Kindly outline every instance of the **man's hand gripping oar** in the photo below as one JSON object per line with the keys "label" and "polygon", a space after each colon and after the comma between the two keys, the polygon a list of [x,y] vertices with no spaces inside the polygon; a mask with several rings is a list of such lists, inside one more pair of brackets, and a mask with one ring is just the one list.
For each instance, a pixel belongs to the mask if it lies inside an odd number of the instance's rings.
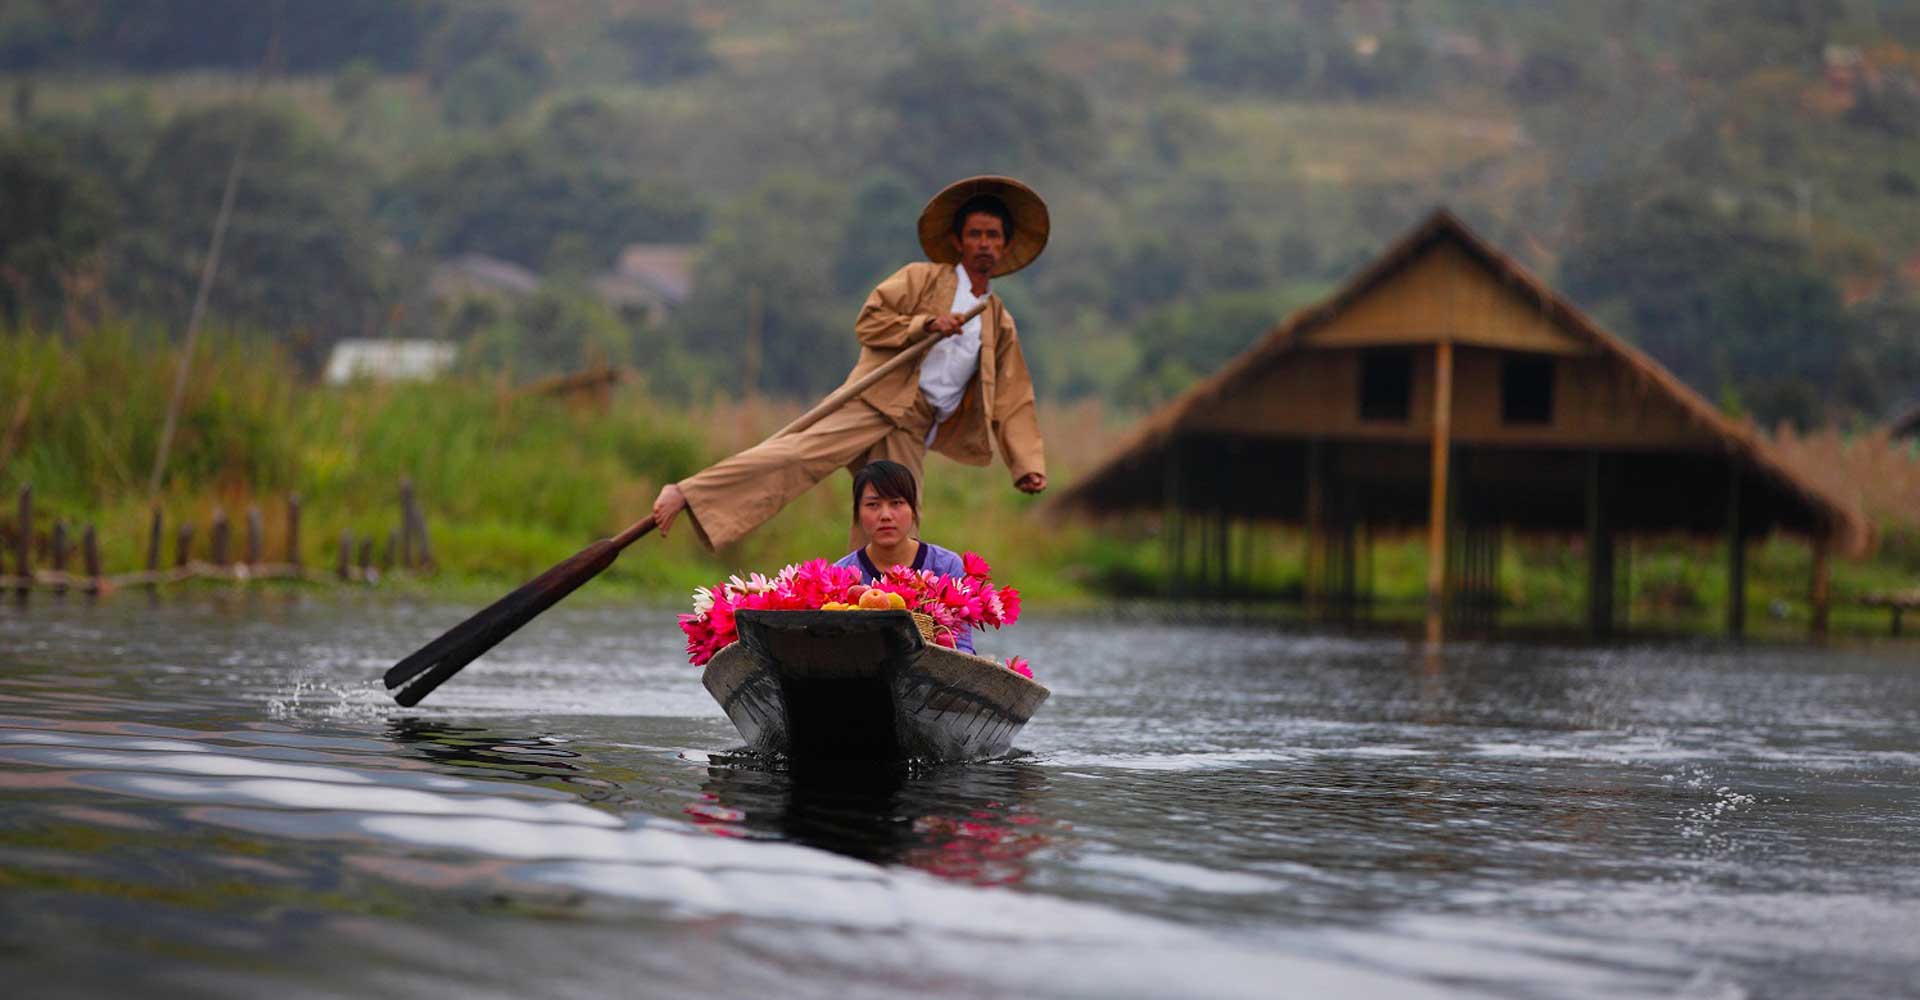
{"label": "man's hand gripping oar", "polygon": [[[596,541],[448,631],[395,664],[384,674],[384,683],[401,706],[417,704],[451,676],[611,565],[623,550],[658,526],[663,537],[671,520],[685,505],[684,497],[663,512],[664,491],[653,512],[614,537]],[[768,439],[799,432],[836,410],[897,369],[914,361],[951,332],[939,330],[906,348],[862,378],[839,389]],[[953,331],[980,314],[993,299],[989,295],[956,320]]]}
{"label": "man's hand gripping oar", "polygon": [[[958,334],[963,326],[985,311],[995,297],[990,294],[962,314],[936,317],[927,324],[931,334],[908,346],[861,378],[838,389],[817,405],[770,436],[768,441],[800,432],[832,413],[893,372],[919,358],[941,340]],[[657,497],[651,515],[657,524],[662,537],[666,537],[673,521],[688,503],[676,484],[668,484]]]}

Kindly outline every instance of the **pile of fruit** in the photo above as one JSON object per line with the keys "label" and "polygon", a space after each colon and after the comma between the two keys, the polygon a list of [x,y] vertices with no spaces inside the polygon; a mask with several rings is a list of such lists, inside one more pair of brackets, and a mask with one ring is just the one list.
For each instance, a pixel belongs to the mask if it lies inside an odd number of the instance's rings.
{"label": "pile of fruit", "polygon": [[834,611],[873,610],[905,610],[909,607],[904,597],[897,592],[885,591],[855,583],[847,589],[846,601],[830,601],[822,604],[819,610]]}

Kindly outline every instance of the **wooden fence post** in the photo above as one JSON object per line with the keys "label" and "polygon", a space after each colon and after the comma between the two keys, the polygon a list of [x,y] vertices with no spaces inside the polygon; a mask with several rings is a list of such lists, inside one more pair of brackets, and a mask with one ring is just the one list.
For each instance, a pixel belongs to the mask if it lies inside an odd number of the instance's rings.
{"label": "wooden fence post", "polygon": [[157,574],[160,564],[163,533],[163,511],[157,504],[153,509],[150,524],[148,554],[146,568],[150,575],[149,586],[153,584],[152,574]]}
{"label": "wooden fence post", "polygon": [[[68,551],[67,529],[64,521],[56,520],[51,533],[51,553],[52,567],[55,573],[65,574]],[[65,579],[55,581],[53,590],[57,594],[64,594],[67,589]]]}
{"label": "wooden fence post", "polygon": [[190,523],[182,523],[178,529],[176,537],[176,568],[184,569],[189,565],[191,553],[191,547],[195,531],[194,525]]}
{"label": "wooden fence post", "polygon": [[213,513],[210,535],[211,561],[214,565],[223,568],[228,565],[230,532],[227,515],[222,508],[216,507]]}
{"label": "wooden fence post", "polygon": [[101,568],[96,527],[90,523],[84,528],[83,539],[83,551],[86,573],[89,580],[87,591],[93,594],[100,594],[103,590],[103,575]]}
{"label": "wooden fence post", "polygon": [[299,494],[292,494],[288,500],[286,531],[286,557],[288,564],[292,566],[297,576],[301,569],[300,526],[301,504]]}
{"label": "wooden fence post", "polygon": [[16,564],[19,576],[18,591],[24,595],[31,588],[32,574],[31,548],[33,531],[32,522],[32,486],[28,484],[22,486],[19,496],[16,545]]}

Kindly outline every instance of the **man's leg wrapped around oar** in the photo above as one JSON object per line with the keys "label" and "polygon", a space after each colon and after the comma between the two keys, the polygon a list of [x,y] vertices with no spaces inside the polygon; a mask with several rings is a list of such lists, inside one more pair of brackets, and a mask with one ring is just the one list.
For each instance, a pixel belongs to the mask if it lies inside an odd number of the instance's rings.
{"label": "man's leg wrapped around oar", "polygon": [[871,457],[893,458],[918,472],[923,462],[926,436],[933,412],[921,401],[899,422],[863,401],[856,399],[797,433],[778,436],[721,461],[677,484],[699,539],[711,549],[731,544],[773,517],[789,503],[840,468],[861,466]]}

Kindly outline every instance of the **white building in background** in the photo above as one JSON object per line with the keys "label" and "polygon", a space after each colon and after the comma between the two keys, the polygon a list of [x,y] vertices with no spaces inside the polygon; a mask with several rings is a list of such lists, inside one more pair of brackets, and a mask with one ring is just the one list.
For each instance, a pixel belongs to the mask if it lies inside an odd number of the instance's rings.
{"label": "white building in background", "polygon": [[349,339],[336,342],[322,376],[327,384],[339,385],[360,378],[382,381],[431,380],[448,370],[456,359],[457,347],[451,342],[419,339]]}

